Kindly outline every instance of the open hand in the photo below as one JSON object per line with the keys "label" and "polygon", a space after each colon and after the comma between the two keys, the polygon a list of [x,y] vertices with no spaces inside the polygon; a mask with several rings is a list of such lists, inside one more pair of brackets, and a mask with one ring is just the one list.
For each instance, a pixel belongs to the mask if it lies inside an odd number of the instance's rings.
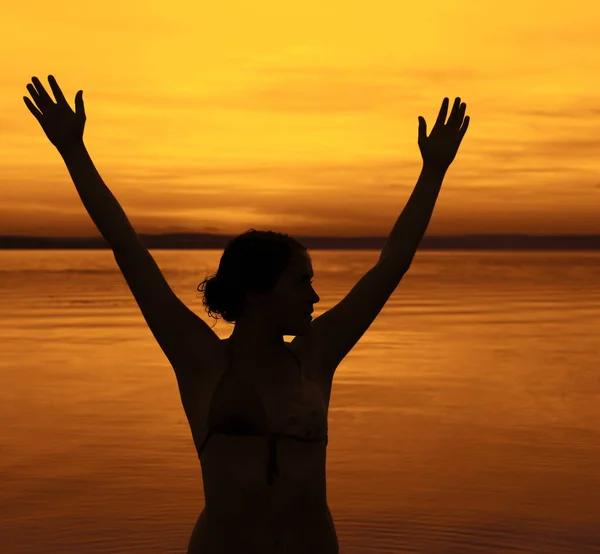
{"label": "open hand", "polygon": [[27,88],[36,105],[35,107],[28,97],[23,97],[27,107],[36,118],[50,141],[61,153],[74,146],[83,144],[83,134],[86,118],[82,95],[84,91],[78,91],[75,97],[76,112],[71,109],[54,77],[49,74],[48,81],[56,99],[55,104],[37,77],[32,77],[33,84],[28,84]]}
{"label": "open hand", "polygon": [[470,116],[465,117],[466,103],[460,103],[461,98],[457,96],[447,123],[445,123],[449,102],[449,98],[444,98],[442,105],[435,124],[428,138],[426,134],[426,123],[423,117],[419,115],[418,143],[422,156],[425,165],[446,171],[454,159],[463,138],[469,126]]}

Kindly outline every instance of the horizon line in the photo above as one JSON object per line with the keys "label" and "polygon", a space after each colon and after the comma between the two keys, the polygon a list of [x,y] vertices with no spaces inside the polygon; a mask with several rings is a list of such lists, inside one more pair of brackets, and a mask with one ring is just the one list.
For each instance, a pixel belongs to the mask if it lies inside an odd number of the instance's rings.
{"label": "horizon line", "polygon": [[[468,233],[446,234],[425,234],[423,238],[448,238],[471,237],[538,237],[542,238],[550,237],[554,238],[579,237],[600,237],[600,232],[596,233],[582,234],[578,233],[570,234],[553,234],[525,233],[514,232],[516,233]],[[20,238],[27,239],[44,239],[59,240],[64,239],[87,240],[93,240],[104,239],[100,233],[93,235],[53,235],[31,234],[0,234],[0,239]],[[137,232],[137,236],[154,237],[181,236],[201,236],[225,238],[229,238],[238,236],[248,231],[244,231],[241,233],[221,233],[199,232],[167,232],[149,233]],[[380,239],[387,240],[389,235],[312,235],[293,233],[284,233],[297,238],[322,239],[340,239],[344,240],[353,239]],[[259,232],[263,229],[255,229]]]}
{"label": "horizon line", "polygon": [[[592,235],[543,235],[521,234],[467,234],[463,235],[424,235],[417,247],[422,250],[478,250],[482,251],[501,250],[511,251],[520,250],[544,250],[567,251],[574,250],[600,251],[600,234]],[[0,250],[45,250],[82,249],[87,250],[112,249],[111,245],[99,234],[92,237],[60,237],[13,235],[0,236]],[[138,238],[145,249],[194,250],[220,250],[226,248],[230,241],[238,235],[220,235],[205,233],[173,233],[151,234],[138,233]],[[335,237],[329,236],[306,236],[297,234],[292,236],[307,249],[316,250],[358,250],[381,251],[385,248],[388,237],[378,236]]]}

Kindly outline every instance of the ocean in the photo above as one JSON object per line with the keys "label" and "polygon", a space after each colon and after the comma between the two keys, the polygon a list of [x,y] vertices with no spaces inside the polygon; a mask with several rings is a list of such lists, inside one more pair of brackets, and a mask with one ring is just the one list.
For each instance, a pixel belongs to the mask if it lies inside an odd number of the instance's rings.
{"label": "ocean", "polygon": [[[497,553],[574,554],[600,553],[600,252],[480,252],[419,250],[411,267],[376,320],[336,370],[329,414],[329,441],[327,461],[328,501],[336,526],[342,554],[375,553]],[[185,553],[189,536],[203,504],[201,472],[172,369],[151,334],[110,250],[0,251],[0,541],[2,554]],[[314,318],[337,303],[378,259],[378,251],[312,251],[318,302]],[[176,295],[210,325],[196,286],[218,267],[221,250],[151,250]],[[220,320],[213,329],[223,339],[234,327]]]}

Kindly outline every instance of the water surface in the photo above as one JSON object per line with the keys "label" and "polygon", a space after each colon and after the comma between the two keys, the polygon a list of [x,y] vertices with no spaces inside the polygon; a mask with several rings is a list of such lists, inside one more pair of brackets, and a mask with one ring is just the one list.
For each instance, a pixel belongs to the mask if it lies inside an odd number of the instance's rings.
{"label": "water surface", "polygon": [[[428,554],[458,552],[562,554],[600,552],[600,254],[583,252],[422,252],[370,329],[336,370],[329,417],[328,500],[337,528],[342,554],[409,552]],[[0,251],[0,543],[7,554],[126,553],[184,553],[190,532],[203,505],[201,472],[170,365],[146,325],[110,251]],[[314,286],[321,298],[315,316],[336,304],[378,259],[378,251],[313,251]],[[221,251],[157,251],[151,251],[176,294],[211,325],[195,287],[217,268]],[[221,321],[213,328],[222,339],[230,335],[233,326]]]}

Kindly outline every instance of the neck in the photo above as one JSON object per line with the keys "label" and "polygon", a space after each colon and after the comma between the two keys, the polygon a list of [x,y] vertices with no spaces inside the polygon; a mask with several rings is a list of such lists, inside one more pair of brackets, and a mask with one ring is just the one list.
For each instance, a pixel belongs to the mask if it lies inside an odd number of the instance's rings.
{"label": "neck", "polygon": [[268,334],[253,332],[245,332],[237,327],[235,328],[229,339],[230,343],[235,347],[237,351],[244,354],[257,355],[265,357],[277,356],[287,348],[286,343],[281,334]]}

